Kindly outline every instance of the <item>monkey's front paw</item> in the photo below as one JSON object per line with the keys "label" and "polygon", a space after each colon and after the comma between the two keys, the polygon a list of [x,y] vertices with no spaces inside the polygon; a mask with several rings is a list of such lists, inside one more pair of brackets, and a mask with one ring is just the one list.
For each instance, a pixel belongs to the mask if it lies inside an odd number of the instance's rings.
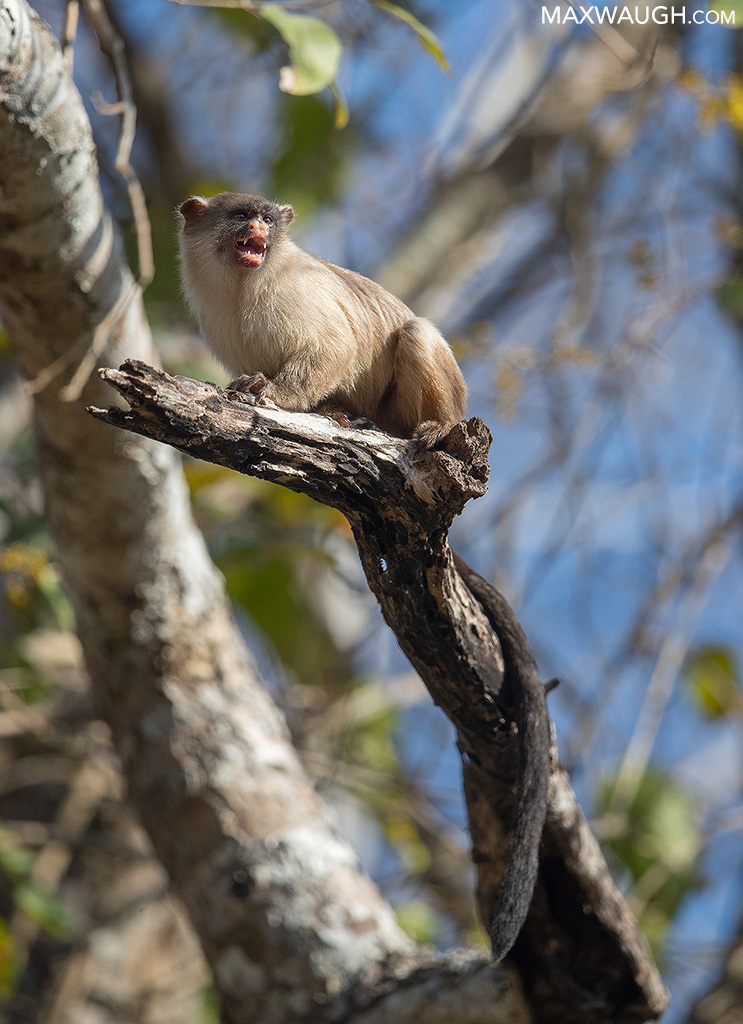
{"label": "monkey's front paw", "polygon": [[271,402],[267,393],[270,382],[264,374],[245,374],[228,383],[224,391],[235,391],[239,394],[244,395],[247,401],[256,406],[270,406]]}
{"label": "monkey's front paw", "polygon": [[338,411],[328,412],[327,414],[330,418],[340,425],[346,427],[352,427],[352,422],[344,412]]}
{"label": "monkey's front paw", "polygon": [[225,390],[233,392],[237,392],[248,395],[253,395],[259,400],[270,381],[261,372],[251,375],[242,375],[234,380],[227,384]]}

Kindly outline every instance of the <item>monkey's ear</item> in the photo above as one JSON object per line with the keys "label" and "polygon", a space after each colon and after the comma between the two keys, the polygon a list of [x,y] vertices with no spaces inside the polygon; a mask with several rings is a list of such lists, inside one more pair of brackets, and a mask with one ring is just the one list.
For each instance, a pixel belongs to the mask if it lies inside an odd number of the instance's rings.
{"label": "monkey's ear", "polygon": [[292,220],[294,216],[294,211],[292,205],[283,205],[278,207],[279,208],[284,224],[288,225]]}
{"label": "monkey's ear", "polygon": [[202,197],[195,196],[188,199],[180,206],[179,211],[183,216],[187,223],[193,221],[205,212],[208,206],[208,201]]}

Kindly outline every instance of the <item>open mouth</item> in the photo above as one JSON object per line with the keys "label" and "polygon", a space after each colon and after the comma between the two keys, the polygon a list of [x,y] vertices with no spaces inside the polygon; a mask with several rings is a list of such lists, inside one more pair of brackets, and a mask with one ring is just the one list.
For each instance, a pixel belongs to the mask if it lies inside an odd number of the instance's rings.
{"label": "open mouth", "polygon": [[260,240],[252,238],[238,238],[234,240],[234,249],[238,259],[243,265],[251,267],[260,266],[264,261],[266,253],[266,243]]}

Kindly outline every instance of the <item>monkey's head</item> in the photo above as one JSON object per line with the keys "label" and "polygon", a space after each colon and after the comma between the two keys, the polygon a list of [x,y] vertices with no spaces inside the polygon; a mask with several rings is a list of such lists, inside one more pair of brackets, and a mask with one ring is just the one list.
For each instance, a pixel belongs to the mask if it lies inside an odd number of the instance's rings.
{"label": "monkey's head", "polygon": [[294,215],[291,206],[277,204],[255,194],[221,193],[211,198],[191,197],[180,206],[179,211],[184,219],[182,230],[186,239],[205,244],[226,264],[252,270],[261,267],[269,256],[271,250],[284,234]]}

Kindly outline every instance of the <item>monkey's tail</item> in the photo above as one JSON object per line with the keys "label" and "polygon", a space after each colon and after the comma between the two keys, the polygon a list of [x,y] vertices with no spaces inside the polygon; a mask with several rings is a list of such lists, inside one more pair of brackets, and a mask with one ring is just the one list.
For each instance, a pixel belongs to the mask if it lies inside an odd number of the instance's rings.
{"label": "monkey's tail", "polygon": [[550,771],[550,730],[543,689],[534,658],[525,635],[507,601],[499,591],[481,577],[454,553],[456,568],[485,613],[500,643],[504,661],[504,690],[508,697],[507,709],[517,724],[519,737],[518,791],[509,834],[509,862],[500,887],[490,926],[491,943],[494,960],[501,961],[516,940],[528,913],[538,872],[540,842],[546,814]]}
{"label": "monkey's tail", "polygon": [[501,884],[491,923],[490,934],[494,961],[500,961],[511,948],[520,932],[530,907],[539,866],[539,850],[547,806],[550,766],[549,754],[550,736],[546,712],[535,707],[518,721],[519,734],[519,779],[517,799],[509,837],[510,860]]}

